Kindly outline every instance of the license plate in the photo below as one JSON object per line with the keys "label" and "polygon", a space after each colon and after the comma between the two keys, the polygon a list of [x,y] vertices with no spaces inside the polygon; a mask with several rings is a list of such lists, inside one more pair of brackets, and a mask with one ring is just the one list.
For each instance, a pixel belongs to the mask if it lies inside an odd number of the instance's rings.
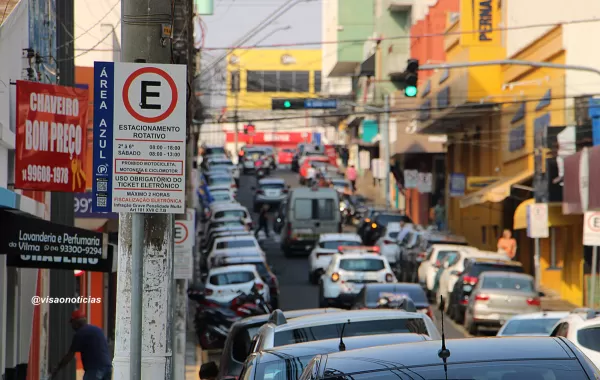
{"label": "license plate", "polygon": [[265,194],[268,196],[272,196],[274,197],[279,195],[277,191],[269,191]]}
{"label": "license plate", "polygon": [[464,287],[463,285],[463,290],[467,292],[469,292],[474,288],[470,285],[465,285]]}

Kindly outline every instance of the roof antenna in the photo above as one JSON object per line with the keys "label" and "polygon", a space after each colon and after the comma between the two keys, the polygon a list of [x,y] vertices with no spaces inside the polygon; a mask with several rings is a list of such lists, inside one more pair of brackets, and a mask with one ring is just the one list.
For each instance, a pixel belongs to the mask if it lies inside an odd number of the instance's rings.
{"label": "roof antenna", "polygon": [[[451,355],[450,351],[446,347],[445,337],[444,324],[444,317],[445,317],[443,308],[441,308],[441,338],[442,346],[440,350],[438,352],[438,357],[442,359],[444,363],[445,379],[448,380],[447,367],[447,360],[450,356]],[[443,296],[440,296],[440,299],[442,306],[444,301]]]}
{"label": "roof antenna", "polygon": [[339,351],[342,352],[346,350],[346,347],[343,341],[344,330],[345,330],[346,325],[350,324],[351,322],[349,318],[346,323],[343,324],[340,336]]}

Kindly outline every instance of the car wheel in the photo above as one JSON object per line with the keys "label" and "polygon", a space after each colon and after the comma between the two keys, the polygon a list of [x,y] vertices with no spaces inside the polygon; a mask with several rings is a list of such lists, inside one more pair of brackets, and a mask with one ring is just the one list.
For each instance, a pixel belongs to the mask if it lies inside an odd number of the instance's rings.
{"label": "car wheel", "polygon": [[318,270],[317,270],[311,273],[311,275],[310,282],[314,285],[318,285],[322,272]]}

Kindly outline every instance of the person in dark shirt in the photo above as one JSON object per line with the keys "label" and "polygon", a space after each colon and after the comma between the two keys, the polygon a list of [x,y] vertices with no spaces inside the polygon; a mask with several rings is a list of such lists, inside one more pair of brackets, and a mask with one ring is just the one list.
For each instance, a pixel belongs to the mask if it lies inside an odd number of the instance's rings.
{"label": "person in dark shirt", "polygon": [[260,212],[259,217],[258,226],[255,232],[255,235],[258,239],[258,234],[261,229],[265,232],[266,237],[269,238],[268,219],[268,214],[269,206],[267,205],[263,205]]}
{"label": "person in dark shirt", "polygon": [[59,371],[69,363],[77,352],[81,353],[81,358],[85,373],[82,380],[111,380],[112,376],[112,361],[109,354],[108,343],[103,331],[98,327],[88,324],[84,312],[77,310],[72,313],[70,322],[75,332],[70,349],[51,373],[51,378],[54,378]]}

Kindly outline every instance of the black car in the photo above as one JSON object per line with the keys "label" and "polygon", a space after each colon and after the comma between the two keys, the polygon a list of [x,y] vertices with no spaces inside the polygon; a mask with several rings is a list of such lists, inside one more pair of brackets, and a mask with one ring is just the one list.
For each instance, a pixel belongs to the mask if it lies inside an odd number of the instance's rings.
{"label": "black car", "polygon": [[[265,314],[244,319],[235,323],[230,330],[224,346],[220,361],[220,370],[218,378],[223,380],[226,379],[237,379],[241,372],[245,361],[250,353],[250,349],[252,340],[259,328],[265,324],[272,316],[268,314]],[[288,319],[305,316],[331,312],[336,312],[340,309],[304,309],[284,312],[285,317]]]}
{"label": "black car", "polygon": [[363,241],[364,239],[364,233],[369,225],[370,225],[375,214],[379,212],[383,212],[387,209],[378,207],[370,207],[363,213],[363,217],[357,226],[357,230],[356,233],[360,236]]}
{"label": "black car", "polygon": [[379,212],[374,214],[371,219],[371,223],[366,225],[363,235],[361,236],[365,245],[374,245],[383,233],[388,223],[403,222],[407,224],[412,223],[412,220],[407,216],[400,212],[387,211],[383,212]]}
{"label": "black car", "polygon": [[352,307],[354,309],[370,309],[378,307],[378,301],[383,297],[389,297],[390,295],[399,296],[406,296],[412,300],[418,311],[424,313],[433,319],[433,313],[431,307],[424,290],[420,285],[412,283],[402,283],[380,284],[371,283],[364,286],[358,294]]}
{"label": "black car", "polygon": [[430,341],[383,346],[315,356],[307,365],[300,379],[305,380],[330,379],[341,380],[440,380],[445,379],[476,380],[578,380],[599,379],[600,372],[573,343],[564,338],[542,337],[491,337],[487,338],[447,340],[446,345],[447,351],[442,351],[441,341]]}
{"label": "black car", "polygon": [[395,344],[419,342],[430,340],[427,335],[406,333],[402,334],[374,335],[351,337],[340,339],[332,339],[288,345],[254,353],[249,356],[245,363],[240,378],[260,380],[266,379],[287,380],[298,380],[306,366],[315,355],[339,352],[341,341],[343,350],[352,350],[364,348]]}
{"label": "black car", "polygon": [[524,269],[520,263],[503,260],[498,260],[483,258],[467,258],[465,264],[465,269],[457,280],[453,289],[450,295],[450,299],[444,302],[450,302],[448,309],[449,317],[459,323],[463,323],[464,319],[465,308],[472,290],[477,283],[480,274],[484,272],[493,271],[497,271],[519,273],[524,273]]}

